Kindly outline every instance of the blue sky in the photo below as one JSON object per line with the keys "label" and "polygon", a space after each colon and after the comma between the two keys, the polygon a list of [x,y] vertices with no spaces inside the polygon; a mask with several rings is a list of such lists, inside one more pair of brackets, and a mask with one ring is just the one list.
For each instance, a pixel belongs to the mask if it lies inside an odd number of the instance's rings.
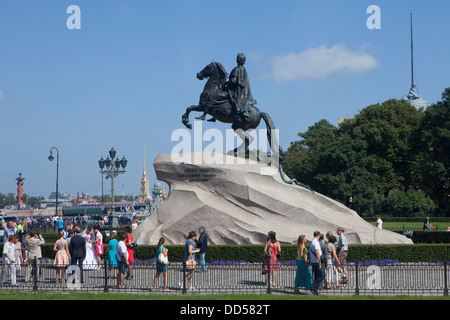
{"label": "blue sky", "polygon": [[[55,145],[60,151],[59,189],[73,194],[87,192],[97,196],[101,179],[97,161],[113,147],[128,159],[127,173],[116,179],[116,193],[138,195],[143,163],[143,148],[146,143],[147,165],[151,186],[157,180],[151,164],[157,155],[169,153],[177,142],[171,141],[172,131],[183,127],[181,117],[187,106],[197,104],[205,82],[197,79],[196,74],[213,60],[221,62],[229,73],[234,66],[237,53],[242,51],[247,57],[246,65],[257,107],[271,116],[280,131],[280,144],[285,148],[310,126],[324,118],[336,126],[338,118],[353,116],[366,106],[407,95],[410,81],[409,13],[414,13],[415,79],[421,96],[431,103],[440,100],[442,91],[449,86],[449,59],[450,1],[362,1],[223,1],[169,0],[165,1],[9,0],[0,0],[0,108],[2,136],[0,140],[0,193],[16,192],[15,179],[20,171],[25,178],[24,193],[46,196],[55,189],[56,163],[48,161],[49,149]],[[70,5],[78,5],[81,11],[81,30],[69,30],[65,23],[71,15],[65,12]],[[370,5],[378,5],[381,11],[381,29],[368,30],[366,22],[371,15],[365,12]],[[203,128],[229,129],[227,124],[203,122]],[[105,194],[110,190],[108,181],[105,185]],[[191,123],[197,114],[191,113]]]}

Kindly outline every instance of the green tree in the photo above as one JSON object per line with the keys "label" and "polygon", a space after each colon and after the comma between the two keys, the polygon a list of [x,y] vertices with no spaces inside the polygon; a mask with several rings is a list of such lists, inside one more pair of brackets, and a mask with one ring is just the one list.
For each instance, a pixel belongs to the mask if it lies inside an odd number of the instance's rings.
{"label": "green tree", "polygon": [[337,128],[329,123],[328,121],[323,119],[312,126],[310,126],[306,132],[300,133],[298,135],[301,139],[298,141],[292,142],[286,153],[285,159],[283,162],[283,167],[287,175],[298,180],[299,181],[308,185],[315,190],[319,191],[320,187],[314,179],[317,174],[317,166],[321,152],[327,149],[327,145],[336,140]]}
{"label": "green tree", "polygon": [[436,209],[436,207],[433,201],[430,197],[426,196],[423,191],[408,190],[406,193],[402,191],[397,190],[392,192],[389,196],[382,200],[382,207],[384,212],[395,216],[406,217],[424,216]]}
{"label": "green tree", "polygon": [[[342,135],[328,145],[326,149],[321,152],[316,170],[315,180],[318,184],[321,192],[345,204],[350,206],[359,212],[372,213],[373,207],[374,197],[376,193],[376,187],[373,182],[377,179],[376,175],[370,172],[365,168],[366,156],[366,143],[359,139],[353,139],[347,135]],[[352,203],[349,202],[350,198],[354,199]]]}
{"label": "green tree", "polygon": [[366,169],[378,176],[376,181],[377,191],[387,196],[391,190],[400,189],[408,189],[412,181],[411,169],[414,156],[414,151],[411,147],[410,141],[412,133],[419,127],[420,122],[423,117],[423,112],[415,108],[406,102],[392,99],[380,104],[372,105],[365,108],[356,116],[352,122],[347,125],[342,127],[342,132],[348,134],[355,139],[359,138],[367,143],[367,154]]}
{"label": "green tree", "polygon": [[450,88],[446,88],[442,95],[442,100],[433,105],[429,106],[426,110],[423,118],[418,129],[413,136],[412,142],[412,146],[418,153],[413,165],[414,179],[414,186],[418,189],[424,190],[435,202],[442,213],[446,215],[450,214],[450,128]]}

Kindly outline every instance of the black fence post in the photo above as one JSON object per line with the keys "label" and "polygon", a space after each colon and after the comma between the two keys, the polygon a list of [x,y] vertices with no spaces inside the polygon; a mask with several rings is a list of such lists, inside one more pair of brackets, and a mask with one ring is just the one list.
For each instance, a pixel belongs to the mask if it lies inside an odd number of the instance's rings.
{"label": "black fence post", "polygon": [[447,260],[445,257],[444,266],[444,296],[448,296],[448,285],[447,268]]}
{"label": "black fence post", "polygon": [[271,288],[271,281],[270,272],[271,274],[270,265],[270,259],[269,262],[267,264],[267,282],[268,280],[267,294],[271,294],[272,293]]}
{"label": "black fence post", "polygon": [[355,266],[355,294],[358,295],[360,294],[359,287],[359,274],[358,261],[356,261]]}
{"label": "black fence post", "polygon": [[38,273],[37,262],[37,258],[35,257],[33,261],[32,269],[33,271],[33,291],[37,291],[38,287]]}
{"label": "black fence post", "polygon": [[188,293],[187,292],[186,283],[186,261],[183,261],[183,279],[181,283],[183,287],[182,292],[184,294]]}
{"label": "black fence post", "polygon": [[105,293],[109,292],[108,281],[108,260],[106,257],[104,260],[104,291]]}

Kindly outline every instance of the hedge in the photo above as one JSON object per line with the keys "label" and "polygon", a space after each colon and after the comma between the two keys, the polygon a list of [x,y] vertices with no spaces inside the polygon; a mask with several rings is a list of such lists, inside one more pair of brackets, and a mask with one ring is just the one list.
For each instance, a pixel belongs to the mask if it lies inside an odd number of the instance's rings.
{"label": "hedge", "polygon": [[[437,243],[446,244],[450,244],[450,232],[446,231],[413,231],[411,238],[412,241],[416,244],[439,244]],[[401,234],[403,233],[401,232],[397,232]]]}
{"label": "hedge", "polygon": [[[379,261],[392,260],[402,262],[437,262],[450,261],[450,245],[446,244],[415,244],[413,245],[349,245],[349,251],[347,260],[351,262],[364,261]],[[263,245],[209,245],[206,257],[206,262],[221,261],[223,263],[230,261],[238,262],[243,261],[253,263],[258,263],[263,261]],[[135,249],[135,258],[142,261],[156,258],[156,246],[152,245],[138,245]],[[169,261],[174,262],[182,262],[184,255],[184,245],[168,245],[169,253]],[[281,261],[294,261],[297,256],[295,245],[282,244]],[[55,252],[53,249],[54,244],[47,243],[42,246],[42,252],[43,256],[54,260]]]}
{"label": "hedge", "polygon": [[[381,216],[384,223],[385,222],[401,222],[408,223],[419,222],[423,223],[426,217],[427,216],[417,217],[403,217],[385,216]],[[430,218],[430,223],[439,222],[445,223],[446,222],[450,223],[450,217],[439,217],[429,216]],[[372,223],[376,221],[378,217],[374,216],[376,217],[362,217],[366,222]]]}

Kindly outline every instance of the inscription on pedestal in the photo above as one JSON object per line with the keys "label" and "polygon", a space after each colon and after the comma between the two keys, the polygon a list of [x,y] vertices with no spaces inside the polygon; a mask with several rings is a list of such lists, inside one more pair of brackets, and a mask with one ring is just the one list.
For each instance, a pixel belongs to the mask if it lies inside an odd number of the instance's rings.
{"label": "inscription on pedestal", "polygon": [[185,169],[183,174],[178,174],[178,178],[186,180],[189,180],[189,182],[204,182],[208,181],[212,178],[216,177],[216,174],[212,173],[211,174],[209,169],[201,169],[193,168],[191,169]]}

